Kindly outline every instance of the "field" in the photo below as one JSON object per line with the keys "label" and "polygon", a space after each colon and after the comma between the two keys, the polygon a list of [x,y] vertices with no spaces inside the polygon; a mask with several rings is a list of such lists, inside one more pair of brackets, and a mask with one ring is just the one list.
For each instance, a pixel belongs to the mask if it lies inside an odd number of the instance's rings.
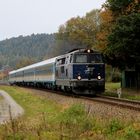
{"label": "field", "polygon": [[102,119],[97,118],[92,115],[90,115],[83,104],[75,103],[71,105],[67,105],[59,104],[53,100],[47,99],[40,95],[32,94],[32,90],[17,87],[0,86],[0,88],[8,92],[25,110],[25,114],[16,120],[12,119],[10,122],[5,125],[1,125],[0,130],[0,139],[5,140],[94,140],[92,139],[99,140],[140,140],[140,123],[134,120],[130,122],[126,120],[124,121],[118,119],[112,118],[104,119],[102,116]]}

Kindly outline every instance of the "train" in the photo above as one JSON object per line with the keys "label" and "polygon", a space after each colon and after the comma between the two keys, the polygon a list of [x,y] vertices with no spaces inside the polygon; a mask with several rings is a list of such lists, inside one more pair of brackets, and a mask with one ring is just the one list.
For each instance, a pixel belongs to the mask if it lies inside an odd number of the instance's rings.
{"label": "train", "polygon": [[27,86],[41,87],[56,90],[61,90],[73,93],[80,94],[86,94],[95,95],[96,93],[100,93],[104,92],[105,88],[105,64],[104,64],[102,55],[100,52],[90,49],[75,49],[63,55],[62,55],[42,61],[28,66],[9,72],[9,81],[10,85]]}

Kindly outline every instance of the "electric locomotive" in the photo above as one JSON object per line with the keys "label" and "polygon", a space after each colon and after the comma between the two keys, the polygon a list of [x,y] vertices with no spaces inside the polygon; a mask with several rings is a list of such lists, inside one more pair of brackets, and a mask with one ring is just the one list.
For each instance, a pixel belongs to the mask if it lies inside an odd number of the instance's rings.
{"label": "electric locomotive", "polygon": [[63,90],[70,91],[72,90],[74,93],[85,94],[95,94],[98,92],[103,92],[105,88],[105,65],[103,62],[102,56],[100,52],[94,51],[90,49],[77,49],[67,54],[56,58],[56,86],[62,88]]}

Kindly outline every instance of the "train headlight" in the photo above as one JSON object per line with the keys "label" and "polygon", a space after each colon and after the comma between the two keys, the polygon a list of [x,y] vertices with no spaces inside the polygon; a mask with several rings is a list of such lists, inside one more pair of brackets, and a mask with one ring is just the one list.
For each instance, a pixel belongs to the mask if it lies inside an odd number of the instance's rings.
{"label": "train headlight", "polygon": [[80,75],[76,78],[79,80],[81,80],[82,79]]}
{"label": "train headlight", "polygon": [[99,74],[97,77],[98,80],[101,80],[101,76]]}
{"label": "train headlight", "polygon": [[92,51],[89,49],[86,51],[89,53]]}

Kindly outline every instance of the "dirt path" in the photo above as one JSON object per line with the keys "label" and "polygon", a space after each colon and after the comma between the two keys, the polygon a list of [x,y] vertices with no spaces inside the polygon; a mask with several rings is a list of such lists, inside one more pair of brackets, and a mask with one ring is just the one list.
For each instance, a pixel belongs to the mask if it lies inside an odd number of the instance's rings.
{"label": "dirt path", "polygon": [[0,100],[0,124],[2,124],[8,121],[9,121],[10,117],[10,113],[11,115],[11,117],[14,118],[18,117],[18,116],[23,114],[24,112],[23,108],[15,102],[11,96],[9,96],[9,94],[2,90],[0,90],[0,96],[4,97]]}

